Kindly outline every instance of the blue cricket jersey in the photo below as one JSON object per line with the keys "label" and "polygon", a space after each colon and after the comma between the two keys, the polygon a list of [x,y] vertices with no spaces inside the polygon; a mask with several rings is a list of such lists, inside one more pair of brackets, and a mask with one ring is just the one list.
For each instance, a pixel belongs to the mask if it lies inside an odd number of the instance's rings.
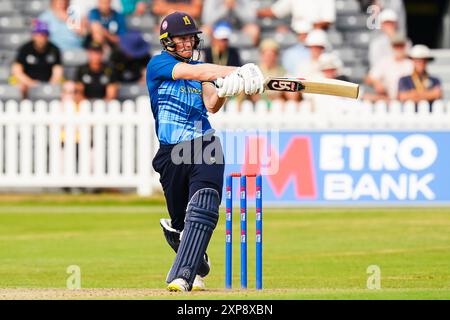
{"label": "blue cricket jersey", "polygon": [[[176,144],[183,141],[189,141],[202,136],[209,130],[211,130],[211,126],[208,120],[207,110],[203,102],[202,95],[202,85],[200,81],[179,79],[173,80],[173,69],[180,61],[165,51],[159,55],[153,56],[147,66],[147,72],[146,77],[152,111],[156,124],[156,134],[161,144]],[[191,60],[190,64],[196,64],[201,62]]]}

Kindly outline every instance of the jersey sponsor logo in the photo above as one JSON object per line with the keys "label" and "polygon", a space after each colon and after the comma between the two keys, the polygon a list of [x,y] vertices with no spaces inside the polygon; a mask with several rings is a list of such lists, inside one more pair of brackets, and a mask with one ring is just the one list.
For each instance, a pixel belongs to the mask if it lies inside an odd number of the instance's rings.
{"label": "jersey sponsor logo", "polygon": [[185,87],[183,86],[182,88],[181,86],[179,91],[182,93],[187,93],[200,94],[198,95],[202,94],[202,90],[201,90],[197,88],[189,87]]}

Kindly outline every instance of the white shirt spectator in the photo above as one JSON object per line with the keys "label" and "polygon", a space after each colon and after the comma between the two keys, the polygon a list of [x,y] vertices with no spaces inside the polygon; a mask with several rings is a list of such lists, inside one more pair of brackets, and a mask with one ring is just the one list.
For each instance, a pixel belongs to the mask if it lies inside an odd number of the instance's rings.
{"label": "white shirt spectator", "polygon": [[249,0],[236,0],[236,10],[234,10],[230,13],[229,9],[225,5],[223,0],[205,0],[203,4],[202,17],[202,22],[207,25],[213,25],[217,22],[221,20],[227,20],[231,19],[230,14],[234,15],[240,22],[240,23],[245,24],[255,22],[256,18],[256,13],[254,8]]}
{"label": "white shirt spectator", "polygon": [[273,14],[280,19],[292,14],[292,25],[298,21],[305,20],[313,24],[317,22],[325,22],[334,23],[336,19],[336,15],[335,0],[277,0],[271,7]]}
{"label": "white shirt spectator", "polygon": [[[89,1],[85,0],[71,0],[69,8],[75,13],[79,16],[84,18],[88,15],[89,11],[97,7],[98,5],[97,0],[93,0]],[[122,5],[120,0],[112,0],[111,3],[111,7],[118,12],[122,13]]]}
{"label": "white shirt spectator", "polygon": [[377,0],[380,2],[382,9],[391,9],[395,11],[398,17],[398,31],[404,33],[405,35],[407,30],[406,21],[406,12],[404,4],[405,3],[401,0]]}
{"label": "white shirt spectator", "polygon": [[400,61],[396,61],[393,57],[386,57],[378,62],[369,72],[369,77],[381,81],[384,85],[387,91],[388,95],[390,99],[397,99],[398,91],[398,86],[400,78],[409,75],[413,72],[414,68],[413,63],[411,60],[405,58]]}
{"label": "white shirt spectator", "polygon": [[302,61],[298,66],[297,71],[294,76],[296,77],[307,78],[323,78],[323,76],[320,67],[319,60],[315,61],[310,58],[307,59]]}
{"label": "white shirt spectator", "polygon": [[[393,55],[392,45],[389,37],[385,34],[380,34],[371,41],[369,45],[369,63],[371,67],[376,65],[378,61],[382,60],[386,57]],[[412,47],[412,43],[409,39],[406,45],[407,51]]]}

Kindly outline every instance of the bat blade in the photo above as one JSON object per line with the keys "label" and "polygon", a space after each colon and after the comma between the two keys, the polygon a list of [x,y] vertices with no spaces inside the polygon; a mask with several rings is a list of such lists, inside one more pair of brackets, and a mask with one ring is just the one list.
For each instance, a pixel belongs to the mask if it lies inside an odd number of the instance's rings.
{"label": "bat blade", "polygon": [[350,82],[332,79],[300,79],[294,78],[272,77],[266,78],[265,87],[268,90],[292,92],[299,92],[317,94],[321,94],[338,96],[351,98],[355,99],[358,98],[359,92],[359,85]]}

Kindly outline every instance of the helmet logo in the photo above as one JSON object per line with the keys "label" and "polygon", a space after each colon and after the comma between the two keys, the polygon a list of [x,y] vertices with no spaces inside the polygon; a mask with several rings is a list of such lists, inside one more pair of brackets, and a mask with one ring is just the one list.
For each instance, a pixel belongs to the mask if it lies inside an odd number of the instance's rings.
{"label": "helmet logo", "polygon": [[184,16],[183,19],[185,25],[191,25],[191,22],[188,16]]}
{"label": "helmet logo", "polygon": [[168,24],[167,20],[164,20],[162,24],[162,29],[165,30],[167,29],[168,25]]}

